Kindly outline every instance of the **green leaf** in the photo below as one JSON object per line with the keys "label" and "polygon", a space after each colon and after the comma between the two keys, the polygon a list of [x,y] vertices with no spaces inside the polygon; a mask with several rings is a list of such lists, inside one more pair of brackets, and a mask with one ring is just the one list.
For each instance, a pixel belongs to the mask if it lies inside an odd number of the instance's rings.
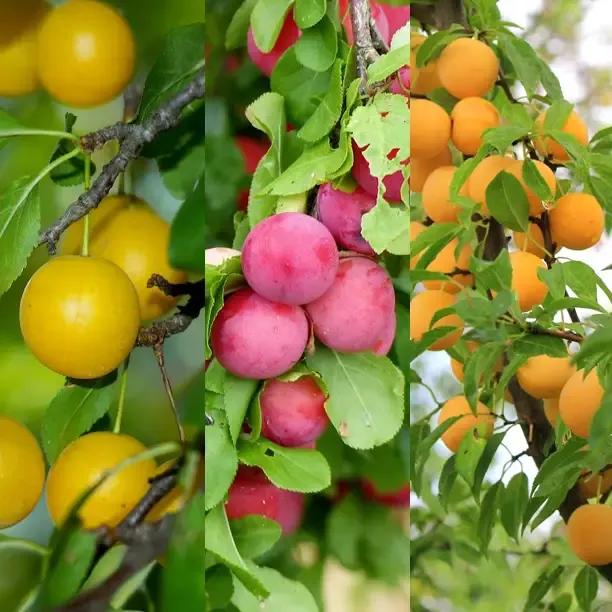
{"label": "green leaf", "polygon": [[329,17],[325,16],[316,25],[303,31],[295,46],[295,52],[297,60],[304,66],[316,72],[323,72],[329,69],[336,59],[338,51],[338,37],[334,25]]}
{"label": "green leaf", "polygon": [[297,448],[286,448],[275,444],[263,438],[254,442],[242,441],[238,452],[240,460],[247,465],[260,467],[271,481],[280,488],[292,491],[310,493],[321,491],[331,485],[331,474],[329,466],[324,456],[316,450]]}
{"label": "green leaf", "polygon": [[4,294],[16,279],[20,276],[24,269],[31,253],[37,244],[40,227],[40,202],[36,179],[33,181],[28,178],[23,178],[10,183],[0,196],[0,295]]}
{"label": "green leaf", "polygon": [[237,452],[230,438],[224,415],[218,411],[209,410],[209,414],[213,418],[214,424],[206,427],[205,466],[205,509],[213,508],[223,500],[235,477],[238,467],[238,461]]}
{"label": "green leaf", "polygon": [[492,435],[487,441],[485,449],[481,456],[475,471],[472,489],[476,501],[480,499],[480,492],[486,473],[494,458],[497,450],[505,438],[506,432],[499,432]]}
{"label": "green leaf", "polygon": [[294,17],[299,28],[303,30],[311,27],[318,23],[325,16],[327,9],[327,5],[326,0],[295,0]]}
{"label": "green leaf", "polygon": [[473,487],[475,476],[475,472],[485,449],[487,443],[486,439],[472,435],[465,435],[456,454],[456,470],[470,487]]}
{"label": "green leaf", "polygon": [[245,46],[252,12],[257,0],[244,0],[233,16],[225,34],[225,43],[226,49],[231,50]]}
{"label": "green leaf", "polygon": [[231,571],[225,565],[216,565],[206,570],[204,582],[206,587],[206,593],[208,600],[208,605],[203,609],[208,610],[232,610],[229,606],[234,590]]}
{"label": "green leaf", "polygon": [[92,381],[78,381],[70,382],[58,392],[45,412],[41,426],[41,436],[43,449],[48,462],[52,464],[67,445],[90,430],[92,426],[108,412],[114,400],[116,391],[116,374],[114,373],[106,377]]}
{"label": "green leaf", "polygon": [[534,163],[530,158],[526,158],[523,162],[522,167],[522,177],[528,187],[536,194],[538,198],[544,201],[551,201],[554,199],[554,195],[551,191],[549,186],[540,173]]}
{"label": "green leaf", "polygon": [[404,382],[403,375],[389,359],[369,353],[342,354],[318,345],[313,355],[307,356],[306,360],[309,367],[320,374],[329,392],[330,397],[326,403],[326,410],[334,426],[346,444],[354,448],[370,448],[383,444],[393,438],[402,424],[406,407],[404,397]]}
{"label": "green leaf", "polygon": [[224,381],[224,404],[231,440],[235,445],[241,432],[244,419],[258,387],[258,382],[254,380],[238,378],[226,371]]}
{"label": "green leaf", "polygon": [[504,484],[500,481],[493,484],[486,492],[481,504],[477,530],[480,547],[481,552],[485,553],[488,549],[489,545],[497,518],[499,507],[504,491]]}
{"label": "green leaf", "polygon": [[524,86],[530,99],[536,92],[537,87],[540,80],[540,74],[534,67],[539,66],[538,57],[531,45],[524,40],[513,35],[509,34],[499,38],[499,46],[512,65],[519,80]]}
{"label": "green leaf", "polygon": [[407,65],[410,50],[408,44],[392,50],[387,53],[382,55],[373,63],[369,65],[367,70],[368,78],[368,82],[372,84],[383,81],[390,76],[402,68]]}
{"label": "green leaf", "polygon": [[236,546],[243,558],[248,559],[252,559],[262,555],[274,546],[275,543],[280,539],[282,532],[280,525],[275,521],[263,516],[257,515],[252,515],[230,521],[231,529]]}
{"label": "green leaf", "polygon": [[547,355],[553,357],[567,357],[567,348],[562,339],[549,336],[545,336],[541,334],[527,334],[516,339],[512,345],[513,354],[520,355],[527,357],[532,357],[540,355]]}
{"label": "green leaf", "polygon": [[516,141],[529,134],[530,126],[523,126],[510,125],[493,128],[488,128],[483,135],[483,143],[496,149],[500,154],[504,154],[509,147]]}
{"label": "green leaf", "polygon": [[545,115],[543,127],[547,131],[555,129],[562,130],[564,125],[572,111],[573,105],[565,100],[558,100],[551,105],[547,110]]}
{"label": "green leaf", "polygon": [[409,230],[410,218],[410,208],[402,206],[392,206],[383,200],[379,200],[376,206],[362,217],[362,235],[378,254],[388,250],[398,255],[408,255],[410,248]]}
{"label": "green leaf", "polygon": [[586,612],[590,611],[597,595],[599,580],[599,576],[596,570],[592,567],[585,565],[577,575],[574,584],[574,593],[581,609]]}
{"label": "green leaf", "polygon": [[505,288],[511,286],[512,274],[512,270],[507,249],[502,249],[497,258],[493,261],[488,261],[472,257],[470,268],[476,278],[478,286],[486,290],[501,291]]}
{"label": "green leaf", "polygon": [[565,568],[561,566],[546,567],[543,572],[538,577],[529,590],[528,599],[524,609],[525,612],[530,612],[544,597],[558,580],[565,570]]}
{"label": "green leaf", "polygon": [[487,206],[493,217],[500,223],[506,227],[518,231],[526,231],[528,227],[529,205],[525,191],[518,180],[508,172],[502,171],[494,178],[488,186],[486,192],[486,198]]}
{"label": "green leaf", "polygon": [[529,484],[526,474],[522,473],[515,474],[506,487],[501,504],[500,513],[502,525],[508,534],[519,543],[519,533],[521,528],[523,517],[529,498]]}
{"label": "green leaf", "polygon": [[442,507],[447,511],[452,490],[458,475],[455,464],[456,463],[456,459],[455,455],[451,455],[444,465],[440,474],[440,478],[438,484],[438,498]]}
{"label": "green leaf", "polygon": [[449,43],[456,39],[465,36],[459,31],[463,28],[455,23],[448,29],[436,32],[428,36],[424,42],[419,46],[416,57],[416,65],[420,68],[424,66],[433,59],[435,59]]}
{"label": "green leaf", "polygon": [[357,497],[353,494],[349,494],[332,508],[326,522],[326,529],[325,533],[326,543],[331,553],[347,568],[357,568],[359,563],[359,547],[363,531],[363,514],[361,505]]}
{"label": "green leaf", "polygon": [[253,9],[251,16],[251,26],[253,31],[253,35],[256,45],[262,52],[267,53],[273,49],[285,21],[286,15],[294,0],[258,0]]}

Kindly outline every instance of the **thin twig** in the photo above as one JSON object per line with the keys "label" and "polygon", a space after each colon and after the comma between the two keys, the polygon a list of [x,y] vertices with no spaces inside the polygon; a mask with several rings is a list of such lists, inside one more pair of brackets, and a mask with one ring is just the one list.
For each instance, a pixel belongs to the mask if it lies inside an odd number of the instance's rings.
{"label": "thin twig", "polygon": [[165,361],[163,349],[163,343],[160,343],[153,347],[155,356],[158,363],[164,386],[176,423],[179,436],[181,442],[184,442],[185,438],[180,416],[179,416],[172,389],[171,384],[165,365]]}
{"label": "thin twig", "polygon": [[367,67],[379,58],[379,54],[375,47],[370,25],[371,15],[370,8],[368,0],[350,0],[350,13],[353,33],[357,54],[357,69],[362,82],[361,87],[362,94],[366,95],[369,93],[367,85]]}

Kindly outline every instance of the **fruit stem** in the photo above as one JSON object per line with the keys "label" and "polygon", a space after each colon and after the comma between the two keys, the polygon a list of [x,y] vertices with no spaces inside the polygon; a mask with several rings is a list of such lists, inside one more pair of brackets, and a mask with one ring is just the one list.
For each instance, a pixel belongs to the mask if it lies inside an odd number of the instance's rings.
{"label": "fruit stem", "polygon": [[113,429],[113,433],[120,433],[123,413],[125,403],[128,375],[129,355],[124,362],[122,372],[121,371],[118,405]]}

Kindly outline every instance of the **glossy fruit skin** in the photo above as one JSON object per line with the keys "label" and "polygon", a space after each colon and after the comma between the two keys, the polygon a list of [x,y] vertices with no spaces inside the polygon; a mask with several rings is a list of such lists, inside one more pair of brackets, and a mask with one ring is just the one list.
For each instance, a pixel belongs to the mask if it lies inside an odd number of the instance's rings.
{"label": "glossy fruit skin", "polygon": [[447,448],[453,452],[457,452],[464,437],[475,429],[483,430],[480,434],[481,438],[490,436],[493,430],[494,422],[494,417],[491,413],[486,405],[480,402],[477,403],[476,416],[472,411],[467,400],[464,396],[457,396],[447,401],[443,406],[439,414],[438,424],[442,424],[447,420],[454,417],[461,417],[443,433],[441,438]]}
{"label": "glossy fruit skin", "polygon": [[325,395],[312,376],[304,376],[294,381],[282,381],[274,379],[266,382],[260,397],[260,403],[262,415],[262,435],[273,442],[286,447],[303,447],[311,444],[318,439],[328,426],[329,422],[324,405],[326,399]]}
{"label": "glossy fruit skin", "polygon": [[569,193],[559,198],[549,213],[551,236],[553,241],[559,247],[564,247],[574,250],[585,250],[597,244],[602,237],[605,227],[605,217],[603,209],[595,197],[586,193]]}
{"label": "glossy fruit skin", "polygon": [[[125,460],[146,450],[145,446],[133,437],[127,435],[108,432],[93,432],[85,435],[70,443],[61,453],[49,471],[46,495],[49,512],[55,524],[59,526],[66,518],[75,502],[90,486],[94,485],[105,472],[115,467]],[[79,511],[79,516],[86,529],[94,529],[103,525],[114,527],[128,514],[149,488],[149,479],[155,475],[157,466],[151,458],[130,465],[107,479],[102,485],[95,490]]]}
{"label": "glossy fruit skin", "polygon": [[322,223],[303,213],[287,212],[274,215],[262,221],[253,228],[247,237],[242,250],[242,262],[243,272],[248,283],[259,295],[271,301],[292,305],[303,305],[317,299],[327,291],[334,281],[338,267],[339,258],[336,244],[332,235]]}
{"label": "glossy fruit skin", "polygon": [[587,564],[594,566],[600,566],[612,563],[612,507],[601,504],[582,505],[574,511],[567,522],[567,536],[571,548],[578,557]]}
{"label": "glossy fruit skin", "polygon": [[[436,223],[452,223],[457,222],[461,207],[456,203],[450,199],[450,186],[457,170],[455,166],[441,166],[430,173],[423,186],[422,193],[422,202],[425,213]],[[467,190],[465,183],[460,191],[460,195],[464,195]]]}
{"label": "glossy fruit skin", "polygon": [[45,464],[42,452],[37,440],[29,430],[20,423],[8,417],[0,416],[0,501],[0,528],[4,529],[18,523],[30,514],[40,498],[43,490],[45,479]]}
{"label": "glossy fruit skin", "polygon": [[452,127],[451,138],[457,149],[467,155],[475,155],[483,142],[483,134],[486,129],[498,127],[501,123],[501,118],[495,106],[487,100],[477,97],[469,97],[461,100],[456,104],[451,113]]}
{"label": "glossy fruit skin", "polygon": [[[360,187],[372,196],[376,197],[378,193],[378,179],[371,174],[369,164],[362,151],[354,140],[352,146],[354,157],[354,163],[352,171],[353,178],[356,180]],[[398,171],[387,176],[382,180],[385,187],[385,199],[391,202],[402,202],[401,189],[404,182],[402,171]]]}
{"label": "glossy fruit skin", "polygon": [[242,289],[227,297],[224,305],[214,322],[211,334],[211,344],[214,355],[224,367],[236,376],[255,379],[267,379],[279,376],[290,370],[302,357],[309,338],[309,326],[305,313],[300,307],[275,303],[265,299],[249,289]]}
{"label": "glossy fruit skin", "polygon": [[578,484],[581,495],[585,499],[590,499],[595,498],[599,495],[604,495],[612,489],[612,468],[595,474],[588,472],[580,478]]}
{"label": "glossy fruit skin", "polygon": [[[89,253],[94,256],[103,258],[113,262],[125,272],[135,287],[139,302],[142,320],[147,321],[155,319],[169,312],[176,304],[176,298],[166,296],[159,288],[147,288],[148,279],[156,272],[172,283],[182,283],[188,278],[185,273],[170,266],[167,255],[170,236],[170,225],[155,213],[145,201],[130,195],[106,197],[93,213],[90,222],[90,236]],[[80,253],[82,238],[82,222],[78,222],[69,228],[70,233],[62,244],[62,252]]]}
{"label": "glossy fruit skin", "polygon": [[559,410],[562,421],[576,435],[584,438],[588,438],[591,425],[594,416],[601,406],[604,394],[604,390],[596,370],[592,370],[585,377],[584,372],[580,370],[571,376],[564,386],[559,397]]}
{"label": "glossy fruit skin", "polygon": [[544,400],[543,404],[544,412],[546,418],[552,427],[556,427],[559,417],[559,398],[549,398]]}
{"label": "glossy fruit skin", "polygon": [[546,256],[545,243],[542,231],[538,225],[530,222],[528,226],[527,232],[521,232],[513,231],[512,235],[514,242],[519,250],[531,253],[542,259]]}
{"label": "glossy fruit skin", "polygon": [[481,206],[481,214],[488,217],[490,213],[486,201],[486,191],[489,185],[496,176],[502,171],[509,171],[515,160],[511,158],[505,157],[498,155],[493,155],[485,158],[478,164],[470,176],[466,184],[468,196]]}
{"label": "glossy fruit skin", "polygon": [[126,21],[109,5],[93,0],[70,0],[49,12],[40,29],[38,39],[38,63],[41,82],[53,97],[69,106],[85,108],[103,104],[115,98],[125,87],[132,77],[135,63],[135,45],[132,33]]}
{"label": "glossy fruit skin", "polygon": [[446,110],[436,103],[426,99],[412,99],[410,105],[410,145],[411,155],[427,159],[440,155],[447,146],[451,136],[451,119]]}
{"label": "glossy fruit skin", "polygon": [[569,357],[552,357],[543,354],[534,356],[528,359],[526,363],[519,367],[516,374],[518,382],[523,389],[533,397],[540,399],[548,399],[558,397],[564,385],[575,372],[575,368],[569,363]]}
{"label": "glossy fruit skin", "polygon": [[328,229],[340,247],[359,253],[374,256],[375,252],[361,234],[362,216],[376,205],[376,198],[359,187],[353,192],[349,193],[332,188],[332,184],[328,183],[321,186],[318,191],[316,207],[317,217]]}
{"label": "glossy fruit skin", "polygon": [[397,490],[384,492],[379,490],[373,482],[368,480],[363,480],[360,484],[362,492],[366,498],[384,506],[398,508],[410,508],[410,485],[405,485]]}
{"label": "glossy fruit skin", "polygon": [[252,29],[253,28],[249,28],[247,36],[247,48],[248,54],[251,60],[266,76],[270,77],[281,56],[299,39],[301,32],[294,20],[292,12],[288,12],[276,42],[271,51],[267,52],[261,51],[256,45]]}
{"label": "glossy fruit skin", "polygon": [[[565,148],[552,138],[548,137],[540,137],[535,139],[534,143],[539,153],[543,156],[551,158],[555,163],[562,163],[568,161],[570,157]],[[574,137],[581,145],[586,146],[589,139],[588,127],[580,116],[576,112],[572,111],[567,118],[565,123],[560,130]],[[544,130],[544,125],[546,112],[543,112],[536,120],[536,125],[540,130]]]}
{"label": "glossy fruit skin", "polygon": [[433,171],[440,167],[452,165],[452,155],[450,150],[447,146],[440,154],[432,158],[421,158],[413,156],[410,159],[410,175],[409,179],[410,185],[410,191],[416,193],[421,193],[426,180]]}
{"label": "glossy fruit skin", "polygon": [[313,325],[315,336],[328,347],[338,351],[350,353],[354,352],[371,351],[384,355],[390,348],[389,340],[390,330],[394,332],[395,324],[395,295],[392,283],[386,271],[374,261],[363,257],[352,257],[341,260],[336,278],[330,289],[317,300],[307,305],[306,308]]}
{"label": "glossy fruit skin", "polygon": [[258,515],[266,517],[279,523],[285,536],[294,533],[298,528],[302,520],[305,499],[303,494],[278,488],[271,482],[259,468],[240,466],[235,479],[228,492],[228,498],[225,507],[228,518],[237,519],[252,515]]}
{"label": "glossy fruit skin", "polygon": [[456,303],[456,296],[440,290],[426,290],[413,297],[410,304],[410,339],[420,341],[425,333],[434,329],[446,327],[455,327],[451,331],[427,348],[432,351],[449,349],[458,341],[463,333],[464,324],[461,318],[456,314],[448,314],[437,320],[432,326],[431,322],[435,314],[440,310],[454,307]]}
{"label": "glossy fruit skin", "polygon": [[517,251],[510,254],[510,260],[512,271],[512,289],[517,297],[520,307],[523,312],[531,310],[533,307],[542,303],[548,294],[548,287],[544,282],[540,280],[537,273],[539,269],[546,269],[545,262],[529,252]]}
{"label": "glossy fruit skin", "polygon": [[130,280],[122,270],[110,261],[92,257],[60,256],[52,259],[36,271],[25,288],[20,305],[20,320],[21,332],[28,347],[41,362],[50,369],[65,376],[78,379],[91,379],[103,376],[117,368],[129,354],[134,345],[140,324],[140,314],[136,292]]}

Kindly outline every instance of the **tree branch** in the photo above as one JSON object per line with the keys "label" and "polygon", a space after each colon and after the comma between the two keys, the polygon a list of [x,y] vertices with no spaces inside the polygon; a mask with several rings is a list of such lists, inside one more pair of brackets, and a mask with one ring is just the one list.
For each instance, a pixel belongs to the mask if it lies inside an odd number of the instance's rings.
{"label": "tree branch", "polygon": [[361,89],[363,94],[368,94],[367,81],[367,67],[379,58],[379,54],[375,47],[370,23],[372,19],[368,0],[350,0],[350,13],[353,33],[357,54],[357,66],[358,72],[362,81]]}
{"label": "tree branch", "polygon": [[53,225],[41,233],[38,245],[46,244],[50,253],[55,253],[57,244],[62,233],[73,223],[77,221],[97,206],[110,191],[120,173],[125,170],[129,162],[137,158],[143,146],[153,141],[158,134],[177,125],[184,108],[195,100],[203,97],[205,89],[205,77],[202,69],[188,85],[160,107],[143,123],[128,123],[121,122],[81,137],[81,148],[87,152],[92,152],[111,140],[118,140],[120,144],[119,152],[102,170],[93,182],[91,188],[80,196]]}

